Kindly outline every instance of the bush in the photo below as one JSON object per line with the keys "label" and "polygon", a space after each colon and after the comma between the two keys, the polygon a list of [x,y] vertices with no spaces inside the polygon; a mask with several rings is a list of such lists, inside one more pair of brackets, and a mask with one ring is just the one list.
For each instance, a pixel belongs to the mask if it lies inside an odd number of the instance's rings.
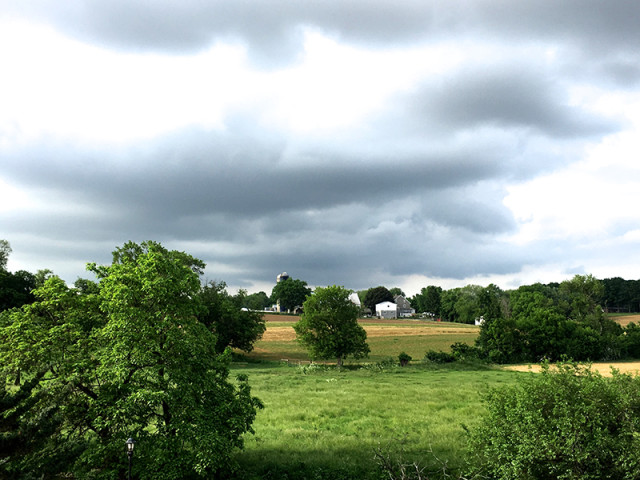
{"label": "bush", "polygon": [[412,357],[405,352],[401,352],[398,356],[399,362],[401,366],[406,366],[412,359]]}
{"label": "bush", "polygon": [[542,374],[526,374],[513,386],[492,391],[487,398],[488,413],[470,436],[470,445],[476,474],[497,480],[516,479],[627,479],[640,478],[640,378],[613,372],[613,378],[605,378],[585,367],[573,364],[563,364],[553,369],[544,364]]}
{"label": "bush", "polygon": [[479,359],[481,356],[481,350],[477,347],[471,346],[465,343],[459,342],[455,342],[451,347],[452,354],[455,360],[460,360]]}
{"label": "bush", "polygon": [[436,363],[448,363],[453,362],[456,360],[453,355],[446,352],[440,351],[430,350],[425,353],[425,360],[427,360]]}

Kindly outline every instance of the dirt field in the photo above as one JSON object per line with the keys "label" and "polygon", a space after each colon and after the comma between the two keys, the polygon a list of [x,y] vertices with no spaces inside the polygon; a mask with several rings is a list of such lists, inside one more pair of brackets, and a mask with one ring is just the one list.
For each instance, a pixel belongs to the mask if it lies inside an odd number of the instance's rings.
{"label": "dirt field", "polygon": [[[592,369],[598,372],[604,376],[611,376],[611,367],[614,367],[622,373],[628,373],[634,375],[640,374],[640,362],[636,361],[632,362],[605,362],[592,364]],[[515,366],[506,366],[503,368],[516,371],[525,371],[540,372],[540,365],[517,365]]]}
{"label": "dirt field", "polygon": [[610,317],[611,318],[617,322],[622,326],[625,327],[630,323],[635,323],[640,325],[640,315],[623,315],[617,316],[612,314]]}

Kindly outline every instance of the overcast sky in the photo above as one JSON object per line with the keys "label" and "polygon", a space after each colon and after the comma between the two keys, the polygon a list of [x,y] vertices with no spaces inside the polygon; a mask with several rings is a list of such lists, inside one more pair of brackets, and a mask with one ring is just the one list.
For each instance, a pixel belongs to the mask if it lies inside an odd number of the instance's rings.
{"label": "overcast sky", "polygon": [[282,270],[315,286],[338,284],[354,289],[400,286],[410,296],[429,284],[447,288],[473,283],[511,288],[535,282],[563,281],[577,273],[640,279],[640,2],[588,0],[307,1],[11,0],[0,3],[0,236],[11,243],[10,271],[49,268],[69,282],[88,277],[85,262],[110,263],[112,250],[127,241],[159,240],[167,248],[185,251],[207,262],[206,277],[241,289],[270,291]]}

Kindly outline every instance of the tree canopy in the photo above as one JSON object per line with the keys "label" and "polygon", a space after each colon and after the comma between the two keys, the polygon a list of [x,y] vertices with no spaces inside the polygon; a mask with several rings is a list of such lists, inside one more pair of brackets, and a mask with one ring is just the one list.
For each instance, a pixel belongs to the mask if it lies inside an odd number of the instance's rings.
{"label": "tree canopy", "polygon": [[299,279],[286,278],[285,280],[280,281],[273,287],[271,297],[272,301],[279,304],[282,309],[286,311],[293,311],[297,306],[302,306],[305,300],[311,293],[311,289],[307,286],[307,282]]}
{"label": "tree canopy", "polygon": [[486,397],[487,413],[470,435],[475,470],[473,478],[550,480],[569,479],[627,479],[640,477],[640,462],[638,429],[640,378],[613,372],[611,378],[605,378],[587,368],[569,364],[561,364],[553,368],[543,364],[542,373],[519,376],[516,384],[491,391]]}
{"label": "tree canopy", "polygon": [[509,293],[507,305],[503,305],[505,298],[500,290],[490,286],[478,292],[475,310],[484,317],[477,344],[489,359],[496,362],[538,362],[544,359],[557,360],[565,356],[577,360],[592,360],[617,359],[624,355],[624,349],[633,347],[628,340],[622,341],[622,328],[612,320],[605,317],[600,306],[596,303],[602,292],[602,285],[594,277],[576,275],[573,279],[563,282],[557,286],[537,284],[521,287]]}
{"label": "tree canopy", "polygon": [[[77,478],[121,478],[126,464],[122,458],[123,441],[132,436],[138,444],[134,466],[136,479],[174,479],[205,475],[231,468],[231,450],[242,446],[242,433],[249,431],[260,401],[252,397],[245,377],[234,383],[228,381],[230,355],[216,352],[216,335],[197,319],[203,307],[198,298],[201,289],[199,275],[205,264],[183,252],[169,251],[156,242],[129,243],[114,251],[112,265],[88,265],[99,279],[99,284],[82,283],[82,288],[69,288],[56,276],[47,279],[43,286],[35,290],[36,302],[0,315],[0,376],[2,380],[0,426],[11,440],[0,469],[10,476],[18,477],[21,472],[36,472],[49,476],[73,474]],[[19,386],[6,388],[7,381],[18,378]]]}
{"label": "tree canopy", "polygon": [[242,306],[247,292],[241,291],[235,296],[229,295],[226,290],[226,284],[222,282],[211,282],[202,288],[199,297],[203,307],[198,317],[216,336],[216,351],[221,353],[228,347],[234,348],[248,352],[252,350],[255,342],[261,338],[266,328],[262,312],[243,310]]}
{"label": "tree canopy", "polygon": [[370,351],[369,347],[366,341],[366,332],[357,322],[359,307],[348,298],[352,292],[340,286],[329,286],[325,288],[318,287],[314,292],[304,303],[304,312],[294,327],[298,341],[309,350],[311,358],[322,359],[336,358],[338,366],[342,365],[344,359],[351,355],[355,358],[366,357]]}

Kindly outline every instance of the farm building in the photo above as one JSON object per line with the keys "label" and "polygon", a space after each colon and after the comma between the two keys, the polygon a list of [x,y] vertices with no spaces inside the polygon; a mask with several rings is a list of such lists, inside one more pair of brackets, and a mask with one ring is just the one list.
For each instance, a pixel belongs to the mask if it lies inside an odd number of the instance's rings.
{"label": "farm building", "polygon": [[411,305],[405,297],[401,295],[397,295],[393,298],[397,306],[397,317],[409,317],[415,314],[415,309],[411,307]]}
{"label": "farm building", "polygon": [[376,316],[380,318],[397,318],[397,305],[392,302],[387,301],[376,304]]}

